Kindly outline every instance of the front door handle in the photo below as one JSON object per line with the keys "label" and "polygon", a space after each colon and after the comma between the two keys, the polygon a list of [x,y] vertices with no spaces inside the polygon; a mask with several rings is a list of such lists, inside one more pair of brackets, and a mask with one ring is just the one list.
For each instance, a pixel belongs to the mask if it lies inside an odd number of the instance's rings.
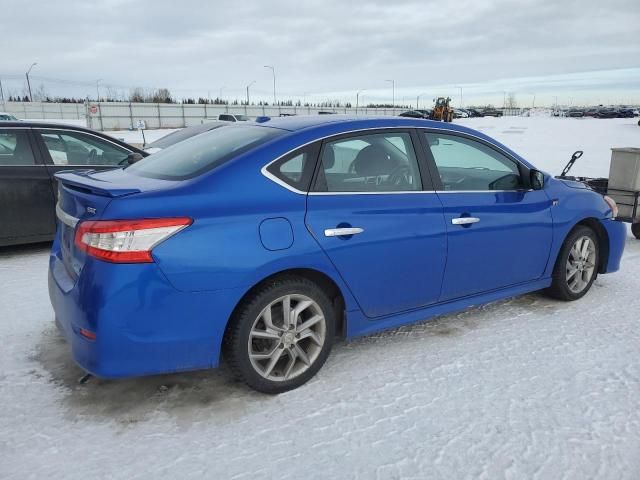
{"label": "front door handle", "polygon": [[453,218],[450,222],[454,225],[467,225],[477,223],[480,221],[480,218],[474,217],[460,217],[458,218]]}
{"label": "front door handle", "polygon": [[356,227],[349,227],[347,228],[343,228],[325,229],[323,234],[327,237],[347,236],[363,233],[364,229]]}

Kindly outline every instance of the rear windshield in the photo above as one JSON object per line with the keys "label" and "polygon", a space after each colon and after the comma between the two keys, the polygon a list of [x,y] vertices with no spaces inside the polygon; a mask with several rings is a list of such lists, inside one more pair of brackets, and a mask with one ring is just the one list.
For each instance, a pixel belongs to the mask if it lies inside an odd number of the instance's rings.
{"label": "rear windshield", "polygon": [[278,129],[246,125],[244,126],[231,126],[220,128],[195,136],[171,146],[140,161],[126,168],[127,172],[147,177],[170,180],[179,180],[195,177],[218,166],[235,157],[269,141],[284,132]]}

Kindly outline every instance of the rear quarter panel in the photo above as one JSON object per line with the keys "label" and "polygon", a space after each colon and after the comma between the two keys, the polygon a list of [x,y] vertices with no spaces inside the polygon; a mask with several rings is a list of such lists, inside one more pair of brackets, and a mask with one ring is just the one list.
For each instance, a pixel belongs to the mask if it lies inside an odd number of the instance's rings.
{"label": "rear quarter panel", "polygon": [[[266,178],[259,170],[277,154],[261,152],[258,158],[246,159],[242,162],[234,161],[216,169],[215,173],[195,180],[182,182],[181,186],[172,189],[133,195],[112,201],[105,215],[109,218],[188,216],[194,219],[193,224],[154,248],[153,253],[156,262],[168,280],[176,289],[187,292],[212,291],[241,288],[248,290],[264,279],[276,273],[295,268],[307,268],[321,272],[330,277],[341,289],[348,310],[357,306],[332,264],[305,228],[306,195],[294,193]],[[275,249],[261,238],[260,227],[269,219],[284,219],[291,225],[288,234],[294,238]]]}

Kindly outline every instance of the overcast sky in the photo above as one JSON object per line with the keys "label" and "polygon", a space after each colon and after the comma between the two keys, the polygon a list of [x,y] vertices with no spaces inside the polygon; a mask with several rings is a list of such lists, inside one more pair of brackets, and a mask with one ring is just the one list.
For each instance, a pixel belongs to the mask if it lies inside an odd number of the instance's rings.
{"label": "overcast sky", "polygon": [[640,102],[640,0],[484,0],[427,1],[423,0],[370,0],[350,3],[344,0],[269,1],[249,0],[181,1],[77,0],[44,1],[0,0],[0,52],[0,76],[5,92],[22,93],[25,72],[34,61],[32,88],[43,83],[51,94],[95,95],[95,81],[101,79],[102,95],[108,86],[124,95],[133,86],[169,88],[176,97],[219,95],[221,86],[224,98],[244,98],[245,86],[255,80],[251,89],[252,99],[272,100],[272,75],[263,65],[275,66],[278,99],[307,96],[307,100],[337,99],[355,101],[355,92],[364,89],[365,102],[392,100],[391,78],[396,82],[396,101],[414,102],[418,93],[429,99],[437,94],[461,95],[458,86],[462,86],[465,103],[491,101],[500,105],[505,91],[516,93],[519,103],[548,103],[557,95],[560,102]]}

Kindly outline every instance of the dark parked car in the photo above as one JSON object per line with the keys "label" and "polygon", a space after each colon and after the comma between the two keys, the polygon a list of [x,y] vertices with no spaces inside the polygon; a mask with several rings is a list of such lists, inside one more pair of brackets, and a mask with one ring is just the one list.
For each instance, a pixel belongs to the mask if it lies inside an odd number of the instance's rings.
{"label": "dark parked car", "polygon": [[618,114],[618,118],[633,118],[634,116],[634,111],[631,109],[625,108],[621,108],[617,110]]}
{"label": "dark parked car", "polygon": [[410,118],[428,119],[430,114],[431,113],[425,110],[410,110],[401,113],[397,116],[403,117]]}
{"label": "dark parked car", "polygon": [[584,116],[584,111],[580,109],[571,109],[564,113],[566,117],[579,118],[585,117]]}
{"label": "dark parked car", "polygon": [[608,118],[617,118],[618,116],[618,112],[616,109],[612,108],[600,108],[595,115],[596,118],[601,118],[599,119]]}
{"label": "dark parked car", "polygon": [[484,117],[484,115],[481,110],[477,109],[470,108],[465,110],[468,112],[470,118],[479,117]]}
{"label": "dark parked car", "polygon": [[55,173],[62,170],[101,170],[125,165],[137,157],[149,155],[144,152],[107,135],[84,128],[66,125],[19,121],[0,123],[0,246],[52,240],[55,234],[56,222],[55,205],[58,193],[57,182],[54,178]]}
{"label": "dark parked car", "polygon": [[483,116],[502,117],[504,113],[500,110],[492,108],[488,108],[483,110]]}
{"label": "dark parked car", "polygon": [[586,117],[595,117],[597,114],[599,109],[597,108],[589,108],[585,110],[584,109],[583,116]]}
{"label": "dark parked car", "polygon": [[155,153],[170,146],[197,135],[229,124],[229,122],[219,121],[210,121],[202,124],[188,127],[178,130],[163,137],[149,144],[145,148],[146,153]]}

